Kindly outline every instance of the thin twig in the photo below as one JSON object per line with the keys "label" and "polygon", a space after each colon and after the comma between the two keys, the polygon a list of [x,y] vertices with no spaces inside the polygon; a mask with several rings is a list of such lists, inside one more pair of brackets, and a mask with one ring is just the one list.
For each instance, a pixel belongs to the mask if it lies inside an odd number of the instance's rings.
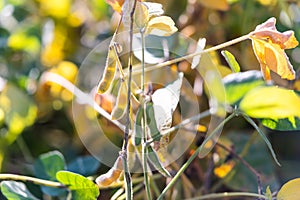
{"label": "thin twig", "polygon": [[226,192],[222,193],[215,193],[211,194],[203,195],[202,196],[189,199],[186,200],[202,200],[211,199],[231,197],[252,197],[264,199],[269,199],[266,196],[254,193],[242,192]]}
{"label": "thin twig", "polygon": [[[252,33],[252,32],[250,33],[242,36],[229,41],[212,47],[204,50],[200,52],[197,52],[183,56],[178,58],[154,65],[150,66],[146,66],[145,69],[146,72],[158,69],[162,67],[169,66],[171,65],[194,57],[197,56],[207,53],[215,51],[232,45],[243,41],[249,39],[249,38]],[[136,67],[136,68],[133,72],[133,74],[137,74],[141,73],[141,68]]]}

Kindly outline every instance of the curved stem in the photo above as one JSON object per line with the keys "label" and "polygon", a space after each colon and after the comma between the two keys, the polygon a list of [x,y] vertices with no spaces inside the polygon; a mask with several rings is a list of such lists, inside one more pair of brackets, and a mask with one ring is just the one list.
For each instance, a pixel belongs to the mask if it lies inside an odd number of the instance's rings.
{"label": "curved stem", "polygon": [[[161,68],[162,67],[168,66],[175,63],[192,58],[196,56],[200,55],[221,49],[232,45],[243,41],[249,39],[249,38],[252,33],[248,33],[250,34],[244,35],[242,36],[229,41],[212,47],[204,50],[200,52],[197,52],[171,60],[151,66],[145,68],[145,70],[146,72]],[[141,68],[140,68],[133,71],[133,74],[137,74],[141,73]]]}
{"label": "curved stem", "polygon": [[[191,163],[197,156],[200,152],[203,149],[204,145],[200,145],[194,152],[187,161],[183,165],[174,177],[170,182],[164,189],[161,194],[158,198],[158,200],[162,200],[167,191],[173,186],[181,175],[187,168]],[[213,132],[209,135],[203,143],[204,143],[209,140],[211,140],[214,136],[219,130],[221,128],[230,120],[235,116],[235,113],[233,113],[230,115],[215,128]]]}
{"label": "curved stem", "polygon": [[41,185],[49,187],[60,188],[66,188],[68,187],[58,182],[51,181],[47,180],[40,179],[28,176],[12,174],[0,174],[0,180],[9,180],[18,181],[27,182],[31,182],[35,184]]}
{"label": "curved stem", "polygon": [[202,196],[189,199],[186,200],[202,200],[211,199],[231,197],[251,197],[263,199],[269,199],[266,196],[257,194],[256,193],[240,192],[226,192],[222,193],[218,193],[203,195]]}

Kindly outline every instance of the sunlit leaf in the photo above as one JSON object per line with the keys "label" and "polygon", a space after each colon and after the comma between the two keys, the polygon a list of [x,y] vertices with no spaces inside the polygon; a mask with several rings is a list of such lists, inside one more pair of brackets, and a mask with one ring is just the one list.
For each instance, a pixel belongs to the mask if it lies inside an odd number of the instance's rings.
{"label": "sunlit leaf", "polygon": [[145,34],[150,34],[160,36],[169,36],[176,32],[178,30],[175,25],[174,21],[170,17],[166,16],[159,16],[157,17],[151,18],[148,24]]}
{"label": "sunlit leaf", "polygon": [[156,153],[151,146],[148,146],[147,151],[147,157],[148,159],[155,168],[157,170],[163,175],[167,177],[171,177],[170,173],[165,169],[158,157]]}
{"label": "sunlit leaf", "polygon": [[126,82],[121,80],[121,82],[117,97],[116,103],[113,109],[111,114],[112,118],[112,120],[116,120],[120,119],[124,116],[126,107],[127,107],[128,98],[127,97],[127,86]]}
{"label": "sunlit leaf", "polygon": [[[204,38],[200,38],[198,41],[195,53],[199,53],[199,52],[203,51],[203,50],[205,47],[206,43],[206,39]],[[199,64],[200,63],[201,55],[200,55],[193,57],[193,58],[191,66],[192,69],[196,68]]]}
{"label": "sunlit leaf", "polygon": [[162,130],[166,129],[170,127],[172,122],[172,114],[176,108],[180,98],[180,91],[182,83],[183,77],[183,73],[179,73],[178,79],[173,82],[169,84],[164,88],[159,89],[154,92],[152,96],[152,102],[153,102],[155,118],[158,130]]}
{"label": "sunlit leaf", "polygon": [[277,194],[277,200],[298,200],[300,195],[300,189],[299,191],[300,185],[300,178],[296,178],[296,179],[291,180],[284,184],[281,188]]}
{"label": "sunlit leaf", "polygon": [[251,117],[258,118],[285,118],[295,116],[300,116],[300,98],[296,95],[294,91],[274,86],[261,86],[250,91],[245,95],[241,101],[239,106],[241,110]]}
{"label": "sunlit leaf", "polygon": [[69,171],[80,174],[84,176],[88,176],[92,175],[96,172],[100,165],[100,163],[97,159],[92,156],[80,156],[82,157],[78,157],[67,165],[67,167],[68,171]]}
{"label": "sunlit leaf", "polygon": [[69,186],[68,187],[71,191],[72,195],[72,199],[76,200],[89,199],[96,199],[100,194],[99,189],[95,183],[81,175],[72,172],[64,171],[58,171],[56,175],[57,180],[58,180],[65,185]]}
{"label": "sunlit leaf", "polygon": [[249,71],[230,74],[223,78],[223,82],[225,86],[226,94],[226,102],[232,105],[237,104],[243,97],[247,92],[256,87],[260,86],[265,85],[262,75],[260,71],[253,70],[249,70]]}
{"label": "sunlit leaf", "polygon": [[[105,66],[104,72],[102,77],[98,85],[98,93],[101,94],[107,91],[110,87],[115,76],[116,72],[117,65],[120,63],[119,59],[117,55],[117,51],[113,41],[112,42],[108,51],[108,55]],[[122,67],[120,66],[119,66],[120,68]]]}
{"label": "sunlit leaf", "polygon": [[[41,155],[39,157],[34,164],[34,172],[36,177],[39,178],[47,180],[56,181],[56,173],[61,170],[65,170],[66,166],[65,161],[63,156],[60,152],[56,151],[52,151]],[[41,188],[43,192],[49,195],[53,195],[54,196],[62,194],[66,190],[62,189],[43,186]]]}
{"label": "sunlit leaf", "polygon": [[37,198],[31,194],[29,190],[27,189],[25,184],[21,182],[11,181],[2,181],[1,184],[1,191],[4,196],[9,200],[38,200],[38,198]]}
{"label": "sunlit leaf", "polygon": [[254,52],[260,64],[263,73],[266,80],[271,80],[270,71],[271,70],[278,74],[283,78],[291,80],[295,79],[295,72],[287,56],[284,51],[286,49],[295,48],[298,44],[298,42],[294,35],[294,31],[286,31],[282,33],[278,32],[275,26],[276,22],[276,18],[272,17],[262,24],[257,26],[255,30],[250,35],[250,39],[252,40],[252,44]]}
{"label": "sunlit leaf", "polygon": [[300,131],[300,118],[298,117],[288,117],[290,118],[278,119],[262,119],[261,121],[262,125],[263,125],[268,128],[273,130],[284,131]]}
{"label": "sunlit leaf", "polygon": [[229,8],[228,1],[226,0],[208,0],[210,1],[204,0],[198,0],[200,4],[201,3],[204,6],[208,8],[224,11],[228,10]]}
{"label": "sunlit leaf", "polygon": [[272,200],[272,193],[270,189],[270,186],[267,186],[266,190],[265,195],[268,199],[268,200]]}
{"label": "sunlit leaf", "polygon": [[110,168],[108,172],[97,177],[95,181],[96,182],[98,186],[105,187],[110,185],[114,182],[118,180],[123,170],[122,157],[119,156],[115,162],[113,167]]}
{"label": "sunlit leaf", "polygon": [[232,70],[232,71],[236,73],[236,72],[240,72],[240,67],[238,63],[235,58],[229,51],[224,50],[222,51],[221,52],[221,53],[224,57]]}

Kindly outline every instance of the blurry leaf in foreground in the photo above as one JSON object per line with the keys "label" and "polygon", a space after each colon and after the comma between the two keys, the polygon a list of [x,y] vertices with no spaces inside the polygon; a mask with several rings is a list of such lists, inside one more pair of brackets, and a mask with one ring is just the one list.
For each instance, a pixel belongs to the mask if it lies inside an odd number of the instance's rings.
{"label": "blurry leaf in foreground", "polygon": [[67,17],[69,14],[69,13],[71,6],[72,0],[50,0],[52,1],[46,0],[39,0],[40,4],[40,7],[42,14],[50,16],[59,19]]}
{"label": "blurry leaf in foreground", "polygon": [[5,136],[5,140],[6,138],[8,144],[12,143],[23,130],[27,127],[32,125],[35,121],[37,114],[37,108],[28,95],[15,86],[11,84],[7,84],[4,88],[0,94],[0,108],[4,113],[4,120],[8,128],[9,133]]}
{"label": "blurry leaf in foreground", "polygon": [[105,0],[113,9],[114,10],[119,13],[123,12],[122,11],[122,6],[124,2],[124,0]]}
{"label": "blurry leaf in foreground", "polygon": [[295,72],[287,56],[283,50],[288,49],[295,48],[298,44],[298,42],[294,35],[294,31],[286,31],[282,33],[278,32],[275,26],[276,20],[274,17],[272,17],[262,24],[257,26],[255,30],[250,34],[250,38],[252,42],[254,52],[260,64],[264,77],[267,81],[271,80],[270,71],[271,70],[278,74],[285,79],[291,80],[295,79]]}
{"label": "blurry leaf in foreground", "polygon": [[251,117],[258,118],[267,118],[280,119],[295,116],[300,116],[300,98],[294,91],[274,86],[260,86],[262,87],[255,88],[248,92],[242,99],[240,103],[239,108],[244,112]]}
{"label": "blurry leaf in foreground", "polygon": [[64,171],[58,171],[56,175],[57,180],[68,187],[71,191],[73,200],[93,199],[97,199],[97,198],[100,194],[99,189],[95,183],[81,175],[72,172]]}
{"label": "blurry leaf in foreground", "polygon": [[100,163],[97,159],[92,156],[80,156],[82,157],[78,157],[70,163],[68,164],[67,169],[72,172],[77,173],[78,173],[84,176],[88,176],[92,175],[96,172],[100,165]]}
{"label": "blurry leaf in foreground", "polygon": [[273,6],[277,4],[277,0],[257,0],[258,2],[265,6]]}
{"label": "blurry leaf in foreground", "polygon": [[300,185],[300,178],[296,178],[296,179],[291,180],[284,184],[281,188],[277,194],[277,200],[298,200],[300,196],[300,189],[299,191]]}
{"label": "blurry leaf in foreground", "polygon": [[31,194],[29,190],[27,189],[25,184],[21,182],[11,181],[2,181],[1,184],[1,191],[4,196],[9,200],[38,200],[38,198],[37,198]]}
{"label": "blurry leaf in foreground", "polygon": [[[39,178],[52,181],[56,181],[56,174],[58,171],[66,169],[66,166],[64,158],[62,154],[58,151],[52,151],[47,153],[41,154],[34,164],[34,172],[36,177]],[[41,186],[42,191],[47,194],[49,195],[53,195],[54,196],[62,194],[62,193],[66,191],[64,189]]]}
{"label": "blurry leaf in foreground", "polygon": [[298,117],[288,117],[290,118],[278,119],[262,119],[261,122],[264,126],[273,130],[286,131],[300,131],[300,118]]}
{"label": "blurry leaf in foreground", "polygon": [[256,87],[260,86],[265,85],[261,72],[256,70],[249,70],[249,71],[230,74],[226,76],[223,78],[223,82],[225,86],[226,94],[226,100],[228,104],[234,105],[238,103],[243,97],[247,92]]}
{"label": "blurry leaf in foreground", "polygon": [[9,47],[15,50],[21,50],[26,51],[30,53],[38,53],[40,47],[40,43],[38,38],[36,36],[30,35],[23,31],[18,31],[14,33],[8,38],[7,44],[8,46]]}
{"label": "blurry leaf in foreground", "polygon": [[233,54],[232,54],[228,51],[224,50],[222,51],[221,52],[221,53],[224,57],[232,70],[232,71],[236,73],[236,72],[240,72],[240,67]]}

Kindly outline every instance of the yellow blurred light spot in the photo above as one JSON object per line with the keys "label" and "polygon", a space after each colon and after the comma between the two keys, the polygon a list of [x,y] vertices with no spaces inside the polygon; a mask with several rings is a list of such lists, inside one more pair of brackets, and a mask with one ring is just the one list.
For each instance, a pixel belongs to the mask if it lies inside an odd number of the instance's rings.
{"label": "yellow blurred light spot", "polygon": [[259,3],[265,6],[273,6],[277,4],[277,0],[257,0]]}
{"label": "yellow blurred light spot", "polygon": [[73,98],[73,94],[70,92],[66,90],[63,90],[61,93],[61,97],[63,101],[71,101]]}
{"label": "yellow blurred light spot", "polygon": [[85,110],[85,116],[89,117],[87,118],[90,119],[96,119],[97,117],[97,112],[91,107],[86,107]]}
{"label": "yellow blurred light spot", "polygon": [[5,95],[0,95],[0,104],[3,110],[7,112],[9,112],[11,105],[10,99]]}
{"label": "yellow blurred light spot", "polygon": [[207,142],[204,147],[204,148],[208,149],[212,147],[214,144],[212,140],[211,140],[207,141]]}
{"label": "yellow blurred light spot", "polygon": [[57,67],[58,73],[58,74],[62,76],[68,80],[74,83],[75,80],[77,75],[77,71],[78,71],[77,67],[74,63],[67,61],[62,61],[62,63],[61,61]]}
{"label": "yellow blurred light spot", "polygon": [[16,139],[12,137],[14,136],[14,134],[18,134],[22,132],[24,130],[25,126],[24,119],[17,114],[14,114],[11,119],[10,121],[9,128],[10,133],[14,133],[11,135],[11,138],[8,138],[8,141],[12,141]]}
{"label": "yellow blurred light spot", "polygon": [[51,67],[57,64],[61,61],[62,61],[64,57],[64,53],[61,45],[60,45],[53,43],[51,44],[46,46],[42,52],[41,59],[42,64],[46,66]]}
{"label": "yellow blurred light spot", "polygon": [[74,13],[71,13],[68,17],[67,21],[69,25],[73,27],[77,27],[81,25],[82,25],[82,24],[84,21],[85,20],[83,15],[81,13],[77,12],[72,12]]}
{"label": "yellow blurred light spot", "polygon": [[51,16],[55,18],[64,18],[68,16],[69,14],[70,9],[71,5],[71,0],[40,0],[40,6],[41,12],[45,15],[47,15]]}
{"label": "yellow blurred light spot", "polygon": [[63,106],[63,104],[61,100],[54,100],[52,104],[53,109],[56,110],[61,110]]}
{"label": "yellow blurred light spot", "polygon": [[1,107],[0,110],[0,128],[4,122],[5,114],[3,109]]}
{"label": "yellow blurred light spot", "polygon": [[29,36],[22,32],[17,32],[13,34],[8,38],[8,46],[13,49],[18,50],[23,50],[31,53],[35,53],[39,51],[40,45],[40,43],[37,38],[33,36]]}
{"label": "yellow blurred light spot", "polygon": [[196,130],[199,132],[206,132],[207,130],[206,126],[200,125],[201,124],[197,125],[196,126]]}
{"label": "yellow blurred light spot", "polygon": [[234,167],[234,163],[232,162],[227,162],[229,163],[225,163],[220,166],[215,168],[214,170],[214,174],[218,177],[220,178],[224,178],[232,169]]}

